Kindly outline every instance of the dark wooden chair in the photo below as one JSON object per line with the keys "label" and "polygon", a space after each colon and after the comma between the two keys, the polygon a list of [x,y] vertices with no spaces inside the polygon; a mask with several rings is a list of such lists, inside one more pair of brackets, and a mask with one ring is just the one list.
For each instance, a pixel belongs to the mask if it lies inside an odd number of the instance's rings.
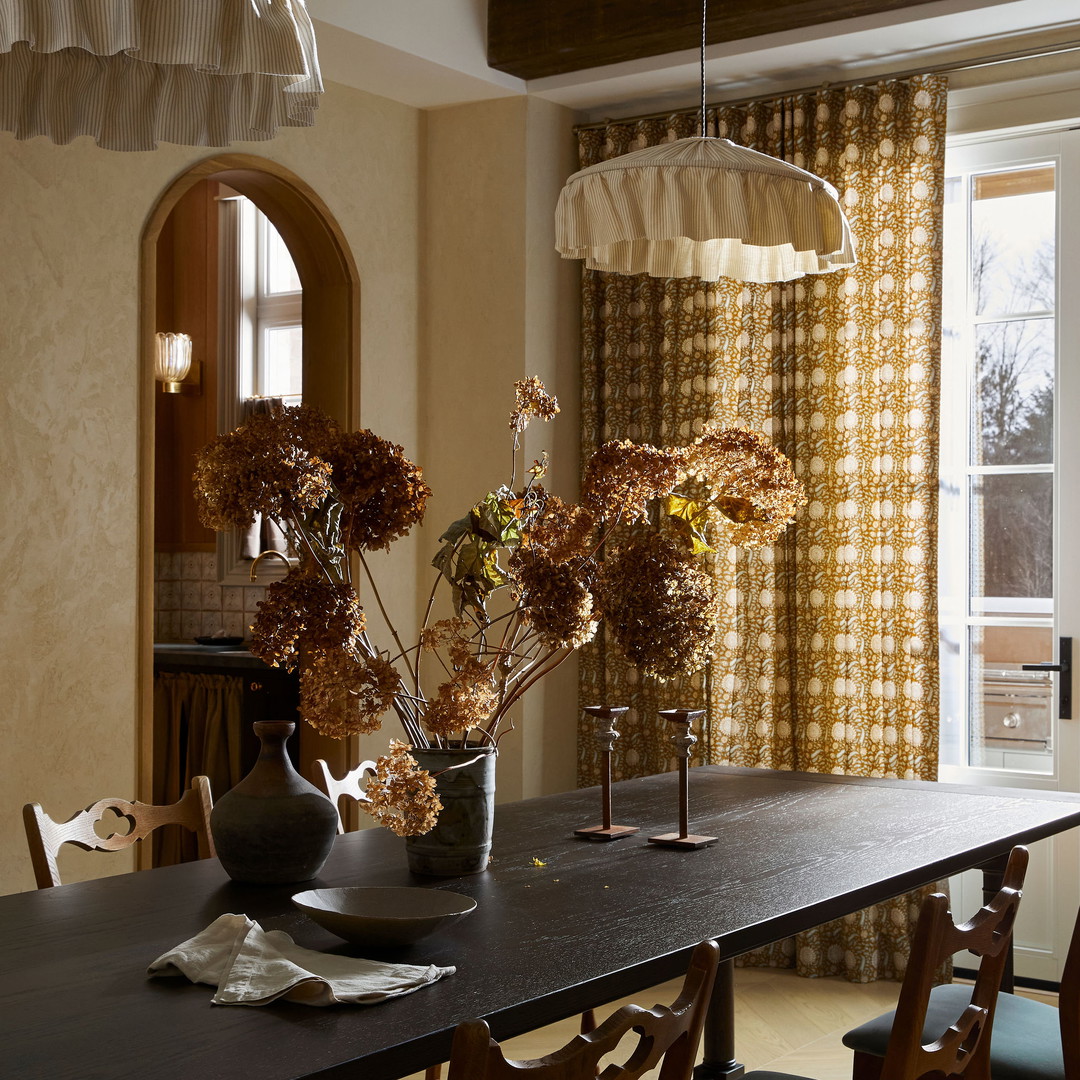
{"label": "dark wooden chair", "polygon": [[[560,1050],[539,1059],[520,1061],[507,1060],[484,1020],[466,1021],[456,1029],[450,1057],[448,1080],[584,1080],[599,1074],[598,1064],[618,1050],[622,1064],[608,1063],[600,1074],[604,1080],[633,1080],[658,1067],[658,1080],[690,1080],[718,963],[719,949],[714,941],[704,941],[695,950],[680,993],[671,1007],[658,1005],[648,1010],[635,1005],[624,1005],[592,1031],[575,1037]],[[626,1036],[630,1036],[625,1058],[620,1045]]]}
{"label": "dark wooden chair", "polygon": [[[143,839],[159,826],[180,825],[198,836],[198,854],[202,858],[216,855],[209,824],[212,801],[209,782],[205,776],[195,776],[190,787],[178,801],[167,805],[156,805],[109,798],[103,799],[81,811],[65,822],[54,821],[37,803],[25,804],[23,811],[24,824],[38,889],[62,885],[57,866],[57,855],[63,844],[72,844],[86,851],[116,851],[124,849]],[[94,827],[110,811],[129,822],[129,831],[123,834],[115,832],[103,838]]]}
{"label": "dark wooden chair", "polygon": [[[1078,913],[1061,981],[1058,1007],[1007,993],[999,994],[993,1022],[993,1033],[989,1053],[989,1069],[992,1080],[1080,1080],[1080,917]],[[858,1076],[873,1076],[873,1063],[880,1064],[893,1019],[891,1012],[862,1026],[845,1035],[844,1042],[855,1050],[857,1058],[870,1058]],[[929,997],[926,1027],[931,1030],[956,1012],[957,1004],[969,993],[967,986],[950,984],[933,988]]]}
{"label": "dark wooden chair", "polygon": [[323,759],[316,759],[314,763],[316,771],[313,781],[327,796],[334,804],[338,812],[338,833],[342,835],[345,831],[340,809],[339,798],[347,797],[361,803],[370,801],[365,791],[365,774],[375,775],[376,763],[370,760],[363,761],[339,780],[335,778],[327,762]]}
{"label": "dark wooden chair", "polygon": [[[1000,987],[1007,960],[1028,859],[1027,848],[1015,847],[1010,855],[1000,891],[969,922],[955,926],[944,895],[936,892],[924,901],[913,937],[911,952],[895,1011],[877,1022],[882,1038],[871,1050],[862,1033],[870,1024],[847,1034],[843,1042],[856,1050],[852,1076],[859,1080],[922,1080],[944,1080],[964,1076],[966,1080],[990,1080],[990,1039]],[[955,987],[959,992],[949,1008],[931,1022],[929,1010],[934,974],[946,959],[965,949],[981,958],[974,985]],[[761,1070],[747,1073],[744,1080],[807,1080],[790,1074]]]}

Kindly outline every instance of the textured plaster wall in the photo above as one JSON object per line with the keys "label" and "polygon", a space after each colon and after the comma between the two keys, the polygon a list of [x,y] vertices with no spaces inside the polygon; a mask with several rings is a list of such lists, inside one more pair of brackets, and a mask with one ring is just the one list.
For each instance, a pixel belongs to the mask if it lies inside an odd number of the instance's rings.
{"label": "textured plaster wall", "polygon": [[[560,400],[563,411],[552,424],[530,426],[525,441],[527,463],[547,448],[555,466],[544,483],[567,499],[576,496],[579,453],[579,266],[560,259],[553,247],[553,210],[565,177],[576,169],[571,113],[547,102],[516,98],[439,110],[427,114],[424,244],[425,258],[423,446],[426,475],[436,494],[429,504],[427,533],[434,537],[491,490],[510,479],[510,436],[507,420],[513,404],[513,381],[535,373]],[[572,659],[530,692],[514,719],[519,728],[501,742],[497,781],[499,801],[575,787],[577,702],[576,666]],[[432,550],[423,550],[420,565],[421,576],[429,575]]]}
{"label": "textured plaster wall", "polygon": [[[0,379],[0,487],[4,586],[0,594],[0,739],[0,893],[33,887],[20,820],[21,804],[34,799],[60,817],[104,795],[131,796],[137,787],[138,379],[137,356],[139,241],[145,219],[171,180],[212,152],[165,146],[153,153],[119,154],[102,151],[86,139],[64,147],[0,135]],[[567,497],[575,495],[578,469],[578,268],[559,259],[552,249],[552,214],[560,186],[575,165],[570,113],[549,103],[516,99],[427,112],[332,84],[312,131],[285,131],[269,143],[229,147],[280,161],[313,187],[330,207],[352,248],[361,279],[361,424],[398,443],[422,465],[435,492],[425,529],[372,558],[386,603],[408,633],[427,594],[431,556],[442,528],[507,476],[512,381],[537,373],[560,398],[564,411],[556,423],[530,432],[525,446],[530,458],[548,448],[556,462],[550,486]],[[502,799],[575,786],[576,674],[571,662],[529,696],[499,766]],[[95,856],[67,850],[61,863],[67,881],[131,869],[129,856]],[[362,744],[362,757],[382,752],[392,723]]]}
{"label": "textured plaster wall", "polygon": [[[0,550],[4,584],[0,594],[0,745],[0,892],[33,887],[20,820],[21,804],[34,799],[60,817],[106,794],[129,797],[136,791],[136,621],[138,549],[137,353],[139,241],[145,219],[170,180],[212,151],[164,146],[156,152],[123,154],[102,151],[86,138],[64,147],[0,135],[0,502],[4,506]],[[420,115],[415,109],[332,84],[312,130],[285,130],[273,141],[229,148],[278,160],[308,182],[328,204],[352,247],[362,283],[361,420],[418,454]],[[67,879],[129,869],[128,856],[89,856],[75,851],[62,860]],[[416,551],[403,549],[397,599],[414,608],[411,577]]]}

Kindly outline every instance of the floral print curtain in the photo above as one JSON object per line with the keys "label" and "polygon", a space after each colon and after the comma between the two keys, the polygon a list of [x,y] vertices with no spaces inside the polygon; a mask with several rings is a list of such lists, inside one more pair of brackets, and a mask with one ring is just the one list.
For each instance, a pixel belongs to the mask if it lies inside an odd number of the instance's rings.
{"label": "floral print curtain", "polygon": [[[711,763],[919,779],[936,779],[938,715],[936,577],[937,418],[946,80],[924,76],[717,108],[709,113],[710,132],[809,169],[835,185],[856,238],[859,262],[854,269],[774,286],[583,272],[583,449],[585,456],[612,437],[667,445],[688,443],[710,422],[761,430],[792,459],[809,501],[775,548],[719,551],[712,561],[726,625],[708,669],[680,683],[656,684],[641,678],[600,640],[582,652],[581,704],[629,705],[614,765],[623,778],[674,768],[675,758],[657,710],[681,705],[707,708],[699,751]],[[795,965],[805,974],[843,974],[857,982],[902,974],[910,922],[919,900],[907,897],[816,930],[753,959]],[[697,132],[697,115],[688,113],[580,131],[581,165]],[[579,744],[579,782],[598,781],[595,735],[583,722]]]}

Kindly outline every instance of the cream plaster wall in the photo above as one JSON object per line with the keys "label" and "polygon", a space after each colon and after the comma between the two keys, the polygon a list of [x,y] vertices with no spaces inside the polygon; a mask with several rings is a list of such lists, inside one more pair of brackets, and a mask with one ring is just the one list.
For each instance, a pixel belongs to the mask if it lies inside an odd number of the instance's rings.
{"label": "cream plaster wall", "polygon": [[[0,597],[0,746],[0,892],[33,887],[19,814],[23,802],[37,800],[60,817],[106,794],[128,796],[136,790],[136,618],[138,550],[137,404],[138,258],[141,227],[159,195],[174,177],[210,151],[164,146],[155,152],[123,154],[99,150],[88,138],[60,147],[39,139],[20,143],[7,133],[0,135],[0,380],[0,501],[5,506],[0,550],[5,582]],[[362,283],[361,420],[418,454],[418,363],[420,144],[421,114],[412,108],[331,84],[313,130],[285,130],[273,141],[231,147],[278,160],[310,184],[328,204],[353,249]],[[129,868],[128,858],[72,854],[63,861],[69,879]],[[403,549],[401,580],[408,582],[415,553]]]}
{"label": "cream plaster wall", "polygon": [[[510,437],[507,421],[513,402],[513,381],[536,373],[559,399],[564,412],[551,424],[533,424],[524,442],[528,461],[549,449],[554,466],[545,483],[568,499],[576,495],[579,454],[578,397],[579,267],[560,259],[553,248],[553,210],[564,179],[577,167],[570,112],[538,99],[515,98],[427,112],[424,244],[425,281],[422,434],[426,475],[435,492],[428,509],[428,530],[434,537],[489,491],[510,480]],[[575,662],[569,662],[529,693],[515,721],[519,728],[501,742],[497,784],[499,801],[575,787],[577,699]],[[431,551],[423,550],[420,575],[429,575]]]}
{"label": "cream plaster wall", "polygon": [[[84,139],[65,147],[0,134],[0,217],[4,256],[0,261],[0,498],[5,508],[0,544],[5,585],[0,598],[0,738],[0,893],[33,887],[19,815],[23,803],[35,799],[60,817],[106,794],[127,796],[136,792],[138,512],[138,252],[142,225],[167,184],[210,151],[164,146],[154,153],[110,154]],[[424,467],[435,492],[426,528],[375,561],[391,611],[419,611],[436,538],[471,502],[505,478],[513,380],[538,373],[563,402],[559,421],[528,433],[527,452],[553,451],[552,488],[573,497],[578,471],[578,267],[559,259],[552,249],[552,212],[562,180],[575,168],[570,112],[549,103],[516,99],[424,112],[332,83],[314,129],[285,131],[269,143],[230,147],[279,161],[309,183],[328,205],[351,245],[361,279],[361,423],[402,444]],[[506,740],[498,777],[501,799],[568,788],[575,783],[576,677],[570,663],[528,700],[521,730]],[[63,862],[66,881],[128,870],[132,860],[66,851]],[[385,739],[364,740],[363,754],[379,753]]]}

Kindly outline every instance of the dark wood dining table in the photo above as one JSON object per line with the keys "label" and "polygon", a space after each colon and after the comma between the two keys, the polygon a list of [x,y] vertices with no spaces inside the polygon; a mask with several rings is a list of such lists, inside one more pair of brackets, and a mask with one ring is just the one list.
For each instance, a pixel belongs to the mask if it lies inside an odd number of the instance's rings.
{"label": "dark wood dining table", "polygon": [[[681,974],[697,941],[715,937],[726,959],[974,866],[993,865],[1016,843],[1029,843],[1080,824],[1080,795],[706,766],[690,770],[690,817],[693,831],[717,837],[718,843],[693,851],[650,845],[647,836],[671,831],[677,820],[677,775],[667,774],[613,784],[614,820],[641,827],[636,835],[607,844],[573,837],[574,828],[600,822],[599,789],[591,788],[498,806],[492,860],[486,873],[454,879],[421,879],[407,872],[402,840],[377,828],[340,837],[319,879],[305,886],[245,886],[231,882],[215,859],[0,897],[0,1074],[21,1080],[124,1080],[137,1077],[158,1080],[293,1080],[304,1077],[392,1080],[447,1058],[454,1026],[466,1018],[485,1017],[497,1038],[506,1038],[650,987]],[[457,973],[409,995],[372,1006],[309,1007],[284,1001],[261,1007],[210,1004],[212,990],[180,978],[147,978],[146,965],[226,912],[245,913],[267,929],[283,929],[308,948],[360,955],[294,909],[289,897],[304,888],[360,885],[443,887],[475,897],[477,910],[443,932],[381,957],[395,961],[457,966]],[[721,983],[698,1077],[738,1076],[731,1043],[730,982]]]}

